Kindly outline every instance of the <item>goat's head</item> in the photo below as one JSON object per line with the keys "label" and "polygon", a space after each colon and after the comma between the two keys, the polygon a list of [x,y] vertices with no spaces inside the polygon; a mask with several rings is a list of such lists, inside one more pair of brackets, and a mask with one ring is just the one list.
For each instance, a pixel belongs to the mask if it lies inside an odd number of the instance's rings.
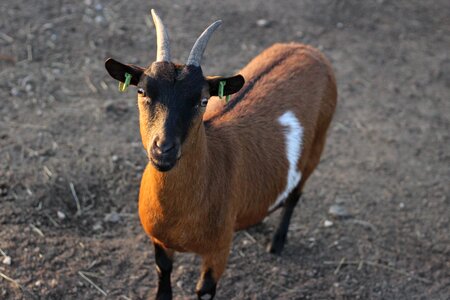
{"label": "goat's head", "polygon": [[204,77],[200,64],[207,43],[212,34],[220,25],[222,21],[217,21],[212,24],[202,33],[193,46],[186,64],[182,65],[171,63],[169,42],[167,30],[156,12],[152,9],[152,16],[155,24],[157,36],[157,59],[147,68],[143,68],[133,65],[124,64],[112,59],[108,59],[105,64],[108,73],[115,79],[124,82],[126,73],[131,75],[131,85],[138,87],[138,104],[140,115],[140,129],[142,141],[149,159],[156,169],[163,172],[171,170],[181,156],[183,144],[188,137],[196,134],[197,130],[202,123],[202,117],[209,98],[218,95],[220,81],[225,81],[224,95],[230,95],[240,90],[244,83],[244,78],[240,75],[226,78],[220,77]]}

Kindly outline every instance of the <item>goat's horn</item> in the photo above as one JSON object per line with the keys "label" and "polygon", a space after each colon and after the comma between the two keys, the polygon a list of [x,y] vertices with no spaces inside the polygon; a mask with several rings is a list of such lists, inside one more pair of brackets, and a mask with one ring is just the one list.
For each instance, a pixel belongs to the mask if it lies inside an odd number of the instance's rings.
{"label": "goat's horn", "polygon": [[186,64],[189,65],[200,66],[201,60],[206,47],[209,40],[211,36],[218,27],[222,24],[222,20],[218,20],[210,25],[199,37],[196,41],[190,53]]}
{"label": "goat's horn", "polygon": [[155,24],[157,39],[157,53],[156,62],[166,61],[170,61],[170,49],[169,38],[168,33],[164,25],[154,9],[152,9],[151,12],[154,24]]}

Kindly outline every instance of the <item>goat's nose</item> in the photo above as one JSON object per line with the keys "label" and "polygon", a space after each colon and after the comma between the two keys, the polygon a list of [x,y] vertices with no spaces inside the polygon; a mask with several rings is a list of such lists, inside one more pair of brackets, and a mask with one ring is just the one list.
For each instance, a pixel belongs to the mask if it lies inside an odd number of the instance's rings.
{"label": "goat's nose", "polygon": [[175,148],[175,142],[171,141],[172,140],[156,138],[155,139],[153,143],[153,149],[159,154],[163,154],[171,151],[171,150]]}

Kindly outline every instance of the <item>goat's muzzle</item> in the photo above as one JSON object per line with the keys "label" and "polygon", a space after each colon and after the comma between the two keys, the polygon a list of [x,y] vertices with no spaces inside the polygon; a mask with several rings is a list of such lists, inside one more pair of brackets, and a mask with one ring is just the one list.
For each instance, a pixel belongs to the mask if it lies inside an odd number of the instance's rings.
{"label": "goat's muzzle", "polygon": [[156,137],[153,142],[148,152],[149,159],[152,164],[158,171],[162,172],[166,172],[172,169],[175,165],[180,157],[181,153],[180,145],[177,141],[169,140],[170,139],[163,140]]}

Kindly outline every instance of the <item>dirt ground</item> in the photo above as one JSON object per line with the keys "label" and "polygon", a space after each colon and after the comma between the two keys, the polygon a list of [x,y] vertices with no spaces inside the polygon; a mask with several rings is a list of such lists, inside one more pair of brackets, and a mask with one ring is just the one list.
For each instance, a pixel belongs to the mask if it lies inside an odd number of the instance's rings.
{"label": "dirt ground", "polygon": [[[278,258],[264,251],[279,218],[278,211],[256,227],[236,234],[227,269],[218,287],[217,299],[450,299],[450,51],[450,2],[446,0],[352,1],[327,0],[283,1],[145,1],[141,0],[27,1],[0,1],[0,250],[0,299],[142,299],[151,297],[156,286],[153,250],[140,225],[137,213],[137,199],[140,177],[146,161],[140,142],[134,91],[119,94],[116,83],[106,73],[102,62],[110,56],[125,62],[146,65],[155,58],[155,31],[148,17],[150,8],[156,8],[169,28],[175,60],[184,62],[197,35],[212,21],[220,18],[225,22],[209,44],[203,64],[205,74],[228,75],[235,73],[261,50],[276,42],[297,41],[317,46],[330,58],[337,74],[339,103],[321,164],[307,184],[305,194],[295,213],[284,253]],[[172,275],[176,299],[193,299],[200,259],[192,254],[178,254]],[[335,219],[327,211],[336,202],[351,212],[351,218]]]}

